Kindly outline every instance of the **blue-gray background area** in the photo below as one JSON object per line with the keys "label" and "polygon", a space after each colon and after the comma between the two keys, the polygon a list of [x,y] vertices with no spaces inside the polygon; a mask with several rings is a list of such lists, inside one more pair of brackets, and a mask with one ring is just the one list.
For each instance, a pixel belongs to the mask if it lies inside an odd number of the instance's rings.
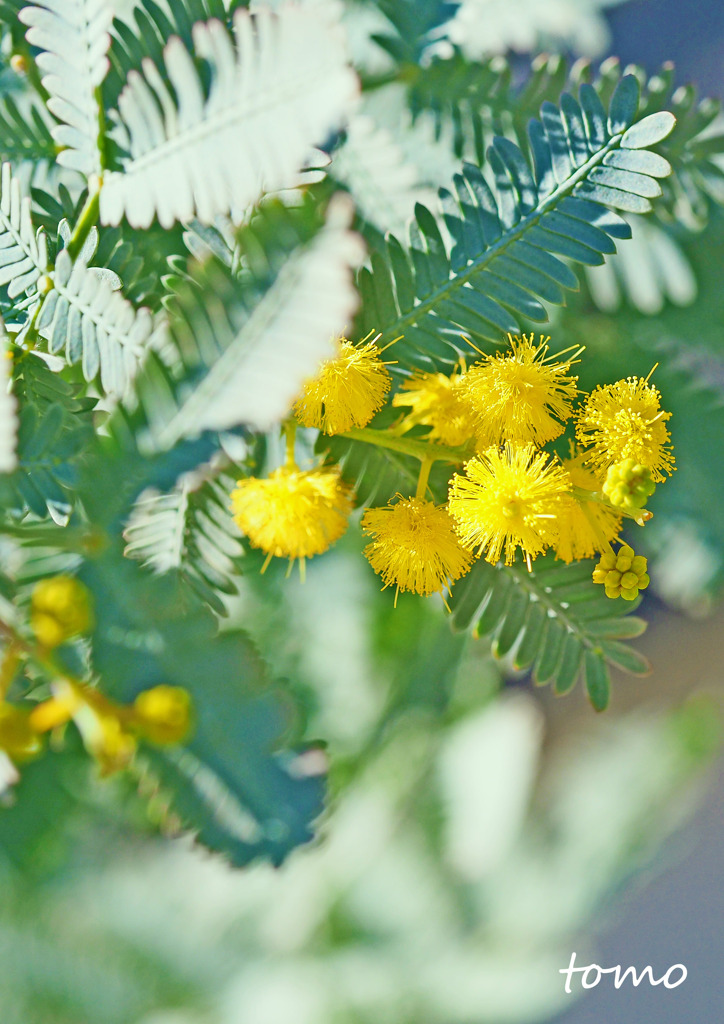
{"label": "blue-gray background area", "polygon": [[[556,1018],[555,1024],[720,1024],[724,1019],[724,887],[721,876],[724,859],[724,770],[712,787],[711,796],[700,812],[668,854],[677,865],[659,873],[654,880],[625,896],[613,912],[614,920],[602,921],[597,943],[596,961],[603,967],[635,966],[639,972],[649,964],[658,980],[672,964],[683,963],[689,975],[678,989],[652,988],[645,980],[635,989],[628,979],[617,992],[610,974],[572,1006],[571,1010]],[[578,955],[577,966],[587,965],[589,958]]]}
{"label": "blue-gray background area", "polygon": [[633,0],[607,12],[613,36],[611,53],[619,56],[623,62],[635,62],[653,73],[664,61],[673,60],[677,68],[677,82],[682,83],[693,82],[699,86],[702,94],[724,98],[724,0]]}
{"label": "blue-gray background area", "polygon": [[[685,963],[689,974],[685,983],[678,989],[650,988],[645,981],[637,990],[628,982],[616,992],[610,975],[556,1020],[555,1024],[720,1024],[724,1017],[724,769],[712,785],[708,801],[669,854],[671,866],[641,888],[634,889],[622,899],[609,920],[600,922],[597,958],[602,966],[653,965],[656,978],[674,963]],[[696,83],[701,94],[724,98],[724,0],[634,0],[608,12],[613,38],[611,49],[624,63],[637,62],[653,73],[665,60],[675,60],[678,84]]]}

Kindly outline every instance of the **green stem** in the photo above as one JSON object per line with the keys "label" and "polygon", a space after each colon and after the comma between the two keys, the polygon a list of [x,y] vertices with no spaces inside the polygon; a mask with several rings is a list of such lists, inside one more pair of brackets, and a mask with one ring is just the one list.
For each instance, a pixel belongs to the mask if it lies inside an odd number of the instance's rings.
{"label": "green stem", "polygon": [[422,460],[418,481],[416,492],[416,499],[421,500],[425,499],[430,472],[433,462],[429,456]]}
{"label": "green stem", "polygon": [[27,525],[8,522],[0,522],[0,535],[14,536],[23,539],[28,546],[53,547],[87,556],[90,551],[96,551],[103,538],[100,531],[91,528],[78,526],[56,527],[47,527],[39,525],[29,530]]}
{"label": "green stem", "polygon": [[400,68],[393,71],[367,75],[363,74],[360,77],[361,88],[363,92],[370,92],[384,87],[388,85],[401,82],[409,86],[414,80],[415,76],[404,68]]}
{"label": "green stem", "polygon": [[442,461],[459,464],[470,458],[473,453],[469,447],[461,446],[455,448],[398,436],[388,431],[365,428],[357,428],[337,435],[337,436],[370,444],[389,449],[416,458],[422,462],[429,459],[431,462]]}
{"label": "green stem", "polygon": [[38,669],[51,678],[63,678],[73,685],[84,685],[80,679],[68,672],[66,668],[60,664],[50,651],[30,642],[23,638],[15,628],[4,620],[0,620],[0,635],[4,635],[9,642],[8,646],[21,653]]}
{"label": "green stem", "polygon": [[[46,292],[44,292],[40,300],[36,305],[23,339],[23,351],[28,351],[33,350],[41,339],[38,331],[36,325],[43,307]],[[52,290],[52,283],[51,288],[47,291]]]}
{"label": "green stem", "polygon": [[295,459],[295,442],[297,427],[297,423],[290,419],[283,427],[286,443],[286,467],[293,470],[296,466]]}
{"label": "green stem", "polygon": [[105,110],[104,106],[101,85],[94,90],[94,95],[98,108],[98,126],[97,147],[99,152],[101,168],[105,169],[107,166],[107,144],[106,125]]}
{"label": "green stem", "polygon": [[67,246],[68,253],[72,260],[75,260],[91,230],[98,222],[100,188],[98,188],[89,195]]}

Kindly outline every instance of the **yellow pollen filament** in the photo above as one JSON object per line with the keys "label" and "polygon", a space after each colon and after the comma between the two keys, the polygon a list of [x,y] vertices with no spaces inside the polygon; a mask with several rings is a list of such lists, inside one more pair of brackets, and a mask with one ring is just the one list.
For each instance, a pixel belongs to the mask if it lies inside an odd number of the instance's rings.
{"label": "yellow pollen filament", "polygon": [[266,569],[272,557],[285,557],[293,561],[299,558],[300,572],[304,573],[304,559],[324,552],[346,531],[352,507],[352,491],[342,480],[337,467],[325,467],[303,471],[287,465],[276,470],[266,479],[251,478],[240,480],[231,495],[231,507],[236,523],[252,544],[268,554],[261,571]]}
{"label": "yellow pollen filament", "polygon": [[468,371],[460,385],[468,401],[476,410],[476,433],[482,446],[486,447],[506,441],[542,445],[560,435],[572,412],[572,404],[578,393],[576,377],[568,373],[583,349],[570,347],[562,353],[548,353],[548,337],[541,336],[537,345],[533,334],[520,337],[508,336],[510,350],[486,356]]}
{"label": "yellow pollen filament", "polygon": [[[621,530],[622,518],[620,511],[601,501],[588,500],[574,490],[571,501],[567,502],[559,513],[558,534],[554,547],[557,557],[567,563],[590,557],[610,549],[611,542],[617,538]],[[592,498],[601,493],[602,482],[591,470],[584,465],[583,458],[579,455],[563,461],[563,466],[568,473],[573,488],[591,494]]]}
{"label": "yellow pollen filament", "polygon": [[362,520],[363,533],[374,538],[364,551],[373,568],[383,579],[384,587],[396,585],[396,595],[403,590],[425,595],[444,591],[451,583],[468,572],[473,556],[461,545],[445,507],[417,498],[404,498],[398,495],[396,502],[386,507],[366,510]]}
{"label": "yellow pollen filament", "polygon": [[398,428],[404,432],[418,425],[430,428],[426,438],[454,447],[461,445],[475,435],[477,416],[473,405],[469,400],[464,383],[466,373],[455,371],[450,377],[440,373],[418,372],[404,383],[400,391],[393,396],[392,407],[409,409]]}
{"label": "yellow pollen filament", "polygon": [[341,337],[335,342],[336,354],[322,363],[316,375],[306,383],[294,406],[294,412],[303,426],[316,428],[328,434],[337,434],[366,426],[384,403],[391,386],[391,377],[380,356],[389,345],[381,349],[377,345],[380,335],[368,342],[369,335],[356,345]]}
{"label": "yellow pollen filament", "polygon": [[657,389],[642,378],[631,377],[609,385],[598,386],[590,395],[578,416],[576,435],[581,446],[586,449],[585,460],[594,472],[604,473],[611,466],[630,458],[650,471],[653,481],[659,483],[674,470],[674,457],[666,423],[671,414],[660,409],[660,395]]}
{"label": "yellow pollen filament", "polygon": [[463,545],[476,550],[494,565],[503,557],[507,566],[513,563],[517,550],[521,549],[527,563],[558,539],[558,519],[571,501],[569,475],[555,458],[537,451],[534,445],[508,443],[502,447],[492,447],[467,462],[464,475],[456,474],[451,481],[448,507]]}

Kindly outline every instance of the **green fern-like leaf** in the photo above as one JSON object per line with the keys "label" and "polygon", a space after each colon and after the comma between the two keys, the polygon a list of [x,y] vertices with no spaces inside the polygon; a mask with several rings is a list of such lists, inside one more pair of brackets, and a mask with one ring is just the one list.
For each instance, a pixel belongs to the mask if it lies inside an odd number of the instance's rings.
{"label": "green fern-like leaf", "polygon": [[166,8],[153,0],[139,0],[127,19],[116,17],[113,22],[109,55],[110,69],[103,83],[103,94],[106,107],[110,109],[117,107],[120,94],[131,71],[140,72],[144,61],[148,60],[159,68],[163,68],[163,49],[172,36],[178,37],[189,52],[193,49],[193,25],[215,19],[229,27],[236,10],[248,6],[248,0],[176,0]]}
{"label": "green fern-like leaf", "polygon": [[108,68],[106,53],[110,44],[109,28],[112,16],[111,5],[105,0],[39,0],[38,4],[23,9],[18,16],[29,27],[26,34],[28,42],[42,51],[36,58],[38,66],[43,73],[42,84],[49,94],[48,108],[60,123],[52,129],[52,137],[62,149],[57,158],[59,163],[87,175],[101,172],[103,165],[103,139],[102,116],[98,92]]}
{"label": "green fern-like leaf", "polygon": [[537,685],[551,683],[557,695],[569,692],[582,676],[590,701],[597,710],[603,710],[608,705],[610,690],[609,664],[635,674],[645,674],[650,670],[647,660],[620,641],[641,635],[646,627],[644,620],[628,615],[635,605],[606,598],[591,579],[592,563],[584,561],[567,566],[549,559],[541,559],[529,573],[525,567],[492,566],[481,560],[477,561],[468,575],[454,586],[450,600],[454,628],[464,630],[472,628],[476,636],[491,636],[493,652],[500,657],[510,654],[514,668],[531,671]]}
{"label": "green fern-like leaf", "polygon": [[418,67],[427,49],[435,43],[440,34],[440,29],[454,14],[459,5],[457,0],[376,0],[376,5],[385,16],[390,24],[390,31],[377,33],[373,38],[397,63],[406,67]]}
{"label": "green fern-like leaf", "polygon": [[[580,103],[571,96],[563,96],[561,109],[544,103],[540,121],[531,122],[529,138],[534,164],[533,170],[518,147],[507,138],[497,137],[487,153],[494,180],[494,190],[478,168],[467,163],[454,182],[454,194],[441,189],[444,226],[426,208],[418,206],[407,250],[391,236],[384,256],[373,252],[371,270],[362,269],[359,283],[363,301],[360,327],[363,333],[375,328],[390,337],[403,335],[396,352],[406,360],[424,365],[432,358],[449,364],[456,360],[462,331],[484,341],[498,341],[506,332],[518,330],[520,318],[545,322],[548,313],[542,303],[563,304],[565,290],[579,287],[569,262],[596,266],[616,250],[614,239],[630,238],[630,225],[609,208],[643,214],[652,208],[650,200],[662,192],[656,178],[669,172],[668,162],[646,148],[665,138],[675,124],[672,114],[659,112],[634,125],[640,91],[635,77],[623,77],[613,95],[607,113],[591,86],[581,86]],[[452,239],[451,248],[445,241],[445,229]]]}
{"label": "green fern-like leaf", "polygon": [[643,313],[650,315],[660,312],[667,301],[683,307],[693,302],[697,294],[697,283],[692,266],[673,233],[653,217],[629,219],[632,232],[632,240],[618,252],[617,259],[596,267],[586,268],[586,282],[595,305],[604,312],[617,311],[625,301]]}
{"label": "green fern-like leaf", "polygon": [[[496,135],[503,135],[516,142],[523,152],[530,156],[527,129],[530,119],[538,117],[541,104],[556,102],[563,92],[577,93],[582,85],[593,89],[606,107],[624,74],[617,58],[608,58],[597,68],[583,58],[570,65],[561,55],[541,55],[534,58],[522,85],[518,85],[509,63],[502,55],[475,62],[456,52],[449,56],[435,58],[423,69],[414,67],[403,75],[412,115],[433,114],[438,134],[450,138],[455,154],[482,166],[488,146]],[[720,108],[719,102],[710,98],[698,99],[694,86],[675,88],[672,64],[665,65],[652,77],[636,66],[627,70],[636,77],[641,89],[638,114],[641,118],[665,108],[675,115],[678,125],[660,149],[675,173],[664,183],[662,196],[653,199],[654,215],[665,222],[675,223],[691,231],[701,231],[707,222],[710,202],[724,203],[724,172],[719,158],[724,151],[724,138],[715,121]]]}
{"label": "green fern-like leaf", "polygon": [[52,128],[44,108],[32,94],[21,95],[17,97],[10,94],[0,97],[0,160],[18,162],[23,160],[46,161],[51,162],[57,160],[58,150],[52,135]]}
{"label": "green fern-like leaf", "polygon": [[207,62],[212,74],[208,95],[190,53],[178,37],[171,38],[164,50],[165,69],[175,92],[173,96],[155,65],[145,64],[143,76],[133,72],[119,98],[120,144],[127,154],[121,170],[107,174],[101,196],[101,216],[103,223],[118,224],[124,214],[133,226],[147,227],[156,215],[163,227],[195,217],[210,224],[218,213],[243,210],[264,192],[290,185],[312,149],[343,121],[356,90],[356,79],[345,58],[337,23],[330,22],[329,8],[286,7],[279,15],[262,8],[252,17],[242,9],[235,14],[233,40],[223,25],[215,21],[194,26],[194,55]]}
{"label": "green fern-like leaf", "polygon": [[711,203],[724,207],[724,167],[721,160],[724,155],[724,134],[716,121],[721,109],[720,101],[706,98],[699,101],[693,86],[676,89],[668,102],[677,119],[677,127],[668,145],[662,149],[675,171],[666,184],[663,198],[656,203],[656,212],[663,220],[680,224],[689,231],[700,232],[708,223]]}
{"label": "green fern-like leaf", "polygon": [[360,505],[374,505],[385,504],[399,491],[406,488],[413,491],[419,474],[419,462],[415,459],[388,449],[341,437],[330,437],[320,434],[317,444],[317,450],[326,455],[341,468],[342,477],[353,489],[356,501]]}
{"label": "green fern-like leaf", "polygon": [[575,92],[585,79],[585,63],[579,62],[570,73],[566,59],[559,55],[542,55],[533,59],[524,86],[513,85],[513,73],[509,62],[502,55],[472,62],[456,51],[450,57],[435,57],[425,69],[417,68],[410,72],[407,87],[409,105],[414,118],[427,111],[433,115],[438,135],[449,134],[455,155],[482,165],[487,148],[495,135],[504,135],[515,141],[523,150],[527,149],[527,127],[530,119],[537,117],[543,102],[557,102],[563,90]]}

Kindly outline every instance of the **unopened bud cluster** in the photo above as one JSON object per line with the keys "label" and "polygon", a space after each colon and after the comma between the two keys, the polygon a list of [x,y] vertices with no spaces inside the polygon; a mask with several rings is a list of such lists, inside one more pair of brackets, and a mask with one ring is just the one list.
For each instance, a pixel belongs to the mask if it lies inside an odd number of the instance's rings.
{"label": "unopened bud cluster", "polygon": [[629,511],[639,510],[644,508],[648,499],[654,492],[656,486],[654,482],[651,470],[637,462],[634,458],[628,458],[609,467],[602,489],[611,504]]}
{"label": "unopened bud cluster", "polygon": [[647,560],[644,556],[636,555],[630,545],[622,545],[617,553],[611,552],[603,554],[593,573],[593,582],[604,585],[606,596],[610,598],[621,597],[625,600],[634,601],[640,591],[648,587],[650,581],[647,572]]}

